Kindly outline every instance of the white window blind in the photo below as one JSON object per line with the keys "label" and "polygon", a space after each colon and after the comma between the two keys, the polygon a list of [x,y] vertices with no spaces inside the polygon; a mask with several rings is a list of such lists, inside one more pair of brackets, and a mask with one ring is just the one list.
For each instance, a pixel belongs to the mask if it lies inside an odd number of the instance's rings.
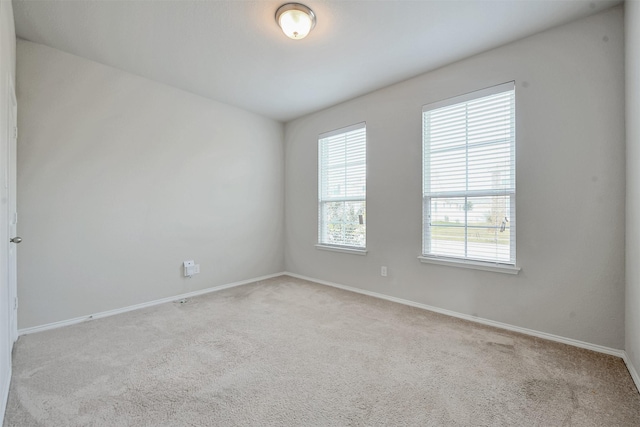
{"label": "white window blind", "polygon": [[366,245],[366,123],[362,123],[319,135],[319,168],[319,244],[351,248],[364,249]]}
{"label": "white window blind", "polygon": [[514,265],[516,261],[515,244],[516,227],[515,204],[516,187],[515,182],[515,95],[514,82],[504,84],[423,107],[423,257],[440,257]]}

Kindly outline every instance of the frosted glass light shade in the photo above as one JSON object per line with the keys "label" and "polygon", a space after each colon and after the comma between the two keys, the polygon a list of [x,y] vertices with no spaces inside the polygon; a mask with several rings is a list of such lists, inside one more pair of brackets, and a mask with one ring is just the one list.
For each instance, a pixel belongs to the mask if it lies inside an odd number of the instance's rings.
{"label": "frosted glass light shade", "polygon": [[276,21],[281,28],[285,35],[292,39],[301,39],[307,36],[316,23],[316,17],[312,10],[303,4],[295,3],[288,3],[281,6],[276,12]]}

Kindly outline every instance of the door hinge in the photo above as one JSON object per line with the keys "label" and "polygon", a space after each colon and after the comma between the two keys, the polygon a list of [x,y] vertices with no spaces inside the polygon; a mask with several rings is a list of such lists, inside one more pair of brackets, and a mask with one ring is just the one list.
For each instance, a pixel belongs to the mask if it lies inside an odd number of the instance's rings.
{"label": "door hinge", "polygon": [[16,297],[14,297],[14,306],[13,310],[17,310],[18,306],[18,298]]}
{"label": "door hinge", "polygon": [[18,135],[18,130],[17,126],[14,126],[14,137],[17,141]]}

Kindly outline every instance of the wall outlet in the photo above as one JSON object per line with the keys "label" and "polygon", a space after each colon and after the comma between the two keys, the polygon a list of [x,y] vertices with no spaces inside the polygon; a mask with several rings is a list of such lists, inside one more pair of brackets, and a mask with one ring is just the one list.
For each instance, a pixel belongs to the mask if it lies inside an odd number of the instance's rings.
{"label": "wall outlet", "polygon": [[192,260],[186,260],[188,261],[184,261],[183,266],[184,264],[184,276],[186,277],[190,277],[194,275],[195,274],[199,273],[199,265],[195,265],[194,261]]}
{"label": "wall outlet", "polygon": [[386,277],[387,275],[387,267],[385,266],[381,266],[381,276]]}

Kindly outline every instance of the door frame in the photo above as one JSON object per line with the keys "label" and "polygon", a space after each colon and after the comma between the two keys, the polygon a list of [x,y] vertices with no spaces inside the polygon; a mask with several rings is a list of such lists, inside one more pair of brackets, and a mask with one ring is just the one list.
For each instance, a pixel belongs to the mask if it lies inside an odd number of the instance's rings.
{"label": "door frame", "polygon": [[[9,98],[7,108],[7,141],[8,145],[7,152],[8,156],[7,161],[7,225],[7,234],[9,238],[17,237],[17,221],[18,221],[16,196],[17,190],[17,176],[16,172],[17,162],[17,138],[18,134],[17,111],[17,101],[15,89],[15,84],[11,75],[9,73],[7,85],[7,90]],[[8,289],[9,333],[11,348],[18,337],[17,320],[17,310],[18,306],[17,289],[17,243],[6,242],[9,246],[7,251],[8,257],[7,261]]]}

